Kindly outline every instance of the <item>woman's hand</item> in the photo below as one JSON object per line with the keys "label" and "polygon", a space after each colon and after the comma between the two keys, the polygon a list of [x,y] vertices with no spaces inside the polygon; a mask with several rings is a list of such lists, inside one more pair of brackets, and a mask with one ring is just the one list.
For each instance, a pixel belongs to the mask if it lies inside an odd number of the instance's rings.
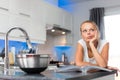
{"label": "woman's hand", "polygon": [[89,44],[93,43],[92,44],[97,40],[98,40],[98,34],[96,30],[95,33],[94,37],[90,40]]}

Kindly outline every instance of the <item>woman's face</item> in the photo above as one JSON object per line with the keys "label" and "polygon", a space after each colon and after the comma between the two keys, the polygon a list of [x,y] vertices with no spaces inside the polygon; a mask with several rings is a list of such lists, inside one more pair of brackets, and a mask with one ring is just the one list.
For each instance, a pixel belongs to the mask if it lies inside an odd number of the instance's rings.
{"label": "woman's face", "polygon": [[91,23],[84,23],[81,27],[81,34],[83,39],[87,42],[88,42],[95,36],[97,28],[96,30],[96,27]]}

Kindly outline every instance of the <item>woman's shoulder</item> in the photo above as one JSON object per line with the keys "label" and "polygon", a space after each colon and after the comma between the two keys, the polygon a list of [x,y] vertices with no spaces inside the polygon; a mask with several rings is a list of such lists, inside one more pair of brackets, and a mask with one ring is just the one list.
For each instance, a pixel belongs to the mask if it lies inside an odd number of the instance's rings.
{"label": "woman's shoulder", "polygon": [[86,42],[82,39],[78,40],[78,43],[82,43]]}
{"label": "woman's shoulder", "polygon": [[77,42],[83,46],[85,46],[86,43],[85,42],[83,39],[79,39],[81,40],[77,40],[79,41]]}

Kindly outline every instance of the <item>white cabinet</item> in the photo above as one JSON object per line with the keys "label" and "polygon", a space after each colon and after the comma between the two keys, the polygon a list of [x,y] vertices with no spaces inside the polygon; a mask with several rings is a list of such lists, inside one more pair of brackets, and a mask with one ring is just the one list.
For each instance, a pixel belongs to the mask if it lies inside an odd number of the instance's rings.
{"label": "white cabinet", "polygon": [[46,23],[49,24],[58,24],[59,26],[59,9],[53,5],[52,5],[45,3],[48,5],[45,6],[46,10]]}
{"label": "white cabinet", "polygon": [[[45,34],[45,29],[41,28],[44,26],[42,25],[41,25],[32,19],[31,18],[19,15],[11,15],[10,18],[10,24],[11,28],[14,27],[20,27],[26,30],[32,42],[43,43],[45,40],[44,36],[45,37],[46,37]],[[22,31],[18,31],[16,30],[11,32],[11,36],[13,36],[17,38],[23,38],[26,36],[22,35],[24,34],[20,32]]]}
{"label": "white cabinet", "polygon": [[9,14],[0,13],[0,33],[6,33],[8,28],[9,28],[10,25],[9,24],[10,17]]}
{"label": "white cabinet", "polygon": [[[29,28],[33,28],[31,26],[31,19],[30,18],[19,15],[17,15],[11,14],[10,17],[10,28],[15,27],[20,27],[25,29],[26,31],[27,29],[28,34],[30,34],[29,29]],[[17,32],[13,34],[13,33],[10,35],[14,36],[18,36],[22,35],[18,33],[20,33],[18,30]]]}
{"label": "white cabinet", "polygon": [[31,10],[31,0],[10,0],[10,11],[15,14],[23,14],[29,16],[30,16]]}
{"label": "white cabinet", "polygon": [[67,29],[72,30],[72,26],[73,22],[72,19],[73,21],[72,16],[70,13],[63,11],[63,27]]}
{"label": "white cabinet", "polygon": [[[47,3],[41,0],[0,0],[0,32],[2,33],[6,33],[10,28],[15,27],[20,27],[25,29],[29,35],[31,39],[31,41],[41,42],[45,42],[46,40],[46,24],[51,24],[51,25],[55,24],[59,25],[64,28],[69,29],[71,29],[72,21],[71,22],[72,18],[71,15],[59,8],[53,5]],[[11,36],[16,36],[16,37],[20,36],[22,37],[25,35],[22,35],[20,31],[12,31]]]}
{"label": "white cabinet", "polygon": [[0,10],[9,10],[9,0],[0,0]]}
{"label": "white cabinet", "polygon": [[31,21],[32,25],[31,27],[32,27],[30,31],[31,31],[32,37],[33,38],[37,40],[46,41],[46,27],[45,27],[46,25],[45,21],[46,17],[46,11],[45,4],[44,4],[39,0],[35,0],[32,2],[32,6],[31,10],[32,8],[31,17],[32,23]]}
{"label": "white cabinet", "polygon": [[5,33],[9,27],[9,18],[10,20],[9,15],[9,0],[0,0],[0,33]]}
{"label": "white cabinet", "polygon": [[[64,10],[58,7],[54,6],[54,5],[50,5],[50,4],[47,5],[44,8],[46,10],[46,13],[45,14],[46,14],[46,19],[45,20],[47,24],[57,24],[57,25],[60,25],[60,27],[62,27],[62,28],[66,28],[66,29],[72,30],[72,15]],[[47,3],[46,3],[47,4]]]}
{"label": "white cabinet", "polygon": [[[28,34],[29,35],[32,42],[36,42],[41,43],[45,42],[46,38],[46,33],[45,24],[44,26],[45,22],[44,19],[45,19],[42,14],[44,14],[44,9],[41,8],[39,4],[40,4],[40,0],[8,0],[8,3],[7,0],[1,0],[0,3],[0,30],[1,33],[6,33],[10,28],[15,27],[20,27],[26,30]],[[18,30],[15,30],[10,33],[10,38],[13,39],[23,40],[24,35],[23,34],[22,32]],[[4,4],[5,4],[5,6],[1,6]],[[3,2],[5,3],[2,3]]]}

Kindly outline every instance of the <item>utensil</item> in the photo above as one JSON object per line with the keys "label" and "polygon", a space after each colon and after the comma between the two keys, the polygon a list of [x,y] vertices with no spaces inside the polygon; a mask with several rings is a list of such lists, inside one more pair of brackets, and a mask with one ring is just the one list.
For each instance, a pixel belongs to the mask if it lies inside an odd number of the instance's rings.
{"label": "utensil", "polygon": [[49,61],[50,58],[48,54],[19,54],[16,56],[17,58],[16,57],[17,63],[21,70],[22,70],[27,73],[33,73],[31,74],[35,73],[39,73],[43,71],[48,67]]}

